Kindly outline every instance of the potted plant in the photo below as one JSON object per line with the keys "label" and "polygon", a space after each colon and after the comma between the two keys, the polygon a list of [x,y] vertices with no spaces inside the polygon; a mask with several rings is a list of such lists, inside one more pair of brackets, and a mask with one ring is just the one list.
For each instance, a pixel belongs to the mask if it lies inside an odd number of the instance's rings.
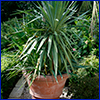
{"label": "potted plant", "polygon": [[72,16],[75,14],[77,8],[75,4],[77,3],[73,1],[71,2],[67,1],[42,1],[41,4],[36,5],[38,10],[38,16],[34,19],[22,26],[23,27],[27,26],[28,24],[33,23],[34,25],[34,21],[39,20],[40,20],[41,29],[33,29],[35,32],[33,36],[29,38],[25,45],[21,54],[19,57],[19,63],[15,66],[13,67],[15,68],[14,71],[16,70],[21,71],[22,69],[23,74],[26,78],[28,82],[30,88],[30,92],[32,96],[32,98],[47,99],[55,99],[59,98],[67,78],[69,78],[70,70],[74,71],[72,60],[73,59],[77,62],[76,58],[75,57],[71,51],[73,50],[74,41],[72,37],[71,38],[69,37],[73,34],[68,26],[77,19],[81,18],[83,17],[85,13],[80,16],[76,17]]}

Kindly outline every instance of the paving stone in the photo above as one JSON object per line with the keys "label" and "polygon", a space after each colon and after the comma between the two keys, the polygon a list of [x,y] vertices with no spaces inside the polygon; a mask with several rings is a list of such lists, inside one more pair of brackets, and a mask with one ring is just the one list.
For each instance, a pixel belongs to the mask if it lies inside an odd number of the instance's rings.
{"label": "paving stone", "polygon": [[20,98],[7,98],[10,99],[22,99]]}
{"label": "paving stone", "polygon": [[17,88],[15,87],[12,91],[9,97],[10,98],[20,98],[21,94],[22,95],[24,88],[24,86],[20,87],[22,88]]}
{"label": "paving stone", "polygon": [[24,77],[22,76],[19,80],[15,86],[15,87],[19,87],[23,85],[25,81]]}
{"label": "paving stone", "polygon": [[[19,98],[20,100],[20,97],[23,92],[25,85],[23,84],[25,81],[23,76],[22,76],[17,83],[13,89],[9,96],[9,98]],[[21,88],[21,86],[22,86],[22,87]]]}
{"label": "paving stone", "polygon": [[14,99],[15,98],[16,99],[20,99],[21,96],[23,92],[25,86],[24,82],[25,84],[25,80],[23,76],[22,76],[17,83],[13,89],[9,96],[9,98]]}

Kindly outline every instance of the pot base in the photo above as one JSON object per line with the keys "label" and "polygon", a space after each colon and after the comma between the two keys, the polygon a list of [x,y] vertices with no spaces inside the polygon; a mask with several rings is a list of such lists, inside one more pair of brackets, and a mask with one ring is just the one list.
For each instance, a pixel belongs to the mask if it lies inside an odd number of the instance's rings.
{"label": "pot base", "polygon": [[[32,99],[41,99],[39,98],[32,96]],[[52,98],[55,99],[59,99],[59,97],[57,98]],[[43,99],[43,98],[42,97],[42,99]]]}

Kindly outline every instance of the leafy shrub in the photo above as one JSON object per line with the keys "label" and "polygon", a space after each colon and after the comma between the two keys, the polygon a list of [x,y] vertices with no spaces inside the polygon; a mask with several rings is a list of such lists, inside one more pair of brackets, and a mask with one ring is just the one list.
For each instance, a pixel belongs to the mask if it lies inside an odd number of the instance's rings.
{"label": "leafy shrub", "polygon": [[[80,68],[78,72],[79,72],[81,76],[84,71],[85,74],[89,76],[95,76],[98,72],[99,74],[99,59],[95,56],[97,55],[94,55],[95,50],[94,48],[92,52],[91,50],[91,55],[89,55],[86,57],[84,57],[84,58],[81,62],[80,64],[84,66],[89,66],[85,68],[83,72],[82,70],[82,68]],[[79,74],[78,73],[78,75],[79,75]],[[83,74],[83,76],[84,76],[84,75]]]}
{"label": "leafy shrub", "polygon": [[76,99],[99,99],[99,76],[91,77],[87,77],[86,75],[86,77],[79,79],[81,78],[77,78],[76,77],[77,81],[72,81],[70,85],[69,93],[67,94],[73,93],[73,95],[72,100],[73,98]]}
{"label": "leafy shrub", "polygon": [[[19,28],[22,23],[22,21],[17,21],[19,20],[15,17],[16,18],[10,19],[8,21],[1,23],[1,49],[2,49],[6,48],[4,49],[9,48],[7,49],[14,48],[15,50],[16,46],[15,48],[16,45],[12,42],[15,40],[17,41],[19,36],[23,35],[21,34],[17,34],[13,32],[20,30],[19,29]],[[23,40],[22,38],[22,41],[20,41],[21,44]]]}
{"label": "leafy shrub", "polygon": [[7,99],[14,86],[20,77],[21,75],[14,76],[14,77],[8,80],[7,74],[8,76],[9,71],[6,70],[9,68],[9,65],[13,64],[15,60],[14,58],[15,54],[14,52],[9,52],[7,53],[2,53],[1,56],[1,96],[3,99]]}
{"label": "leafy shrub", "polygon": [[[37,11],[36,13],[36,10],[32,10],[34,9],[27,11],[22,11],[20,10],[15,13],[15,14],[19,14],[23,16],[24,17],[19,19],[16,17],[8,21],[2,23],[1,26],[1,49],[4,49],[4,47],[6,51],[12,48],[13,49],[15,50],[19,48],[20,51],[22,51],[23,45],[26,43],[27,39],[33,35],[34,35],[35,32],[42,31],[41,26],[42,22],[41,24],[41,19],[37,21],[38,20],[34,21],[34,25],[31,21],[31,23],[28,22],[39,15]],[[33,14],[34,12],[35,14],[35,15]],[[20,26],[24,25],[23,26],[23,27]]]}
{"label": "leafy shrub", "polygon": [[8,21],[1,23],[1,49],[5,48],[9,45],[8,44],[12,43],[10,42],[10,38],[11,40],[10,35],[13,31],[13,30],[11,26],[12,25],[13,27],[15,22],[13,18],[12,20],[9,19]]}
{"label": "leafy shrub", "polygon": [[[77,47],[73,47],[76,48],[79,51],[80,54],[80,56],[83,56],[83,55],[88,55],[91,50],[90,49],[91,49],[91,42],[89,38],[89,33],[91,32],[89,31],[89,24],[90,24],[90,20],[91,20],[89,16],[88,18],[87,17],[83,19],[77,20],[77,21],[75,21],[76,28],[72,28],[72,30],[79,36],[80,40],[78,40],[76,42],[78,46]],[[88,43],[86,44],[85,41],[88,41]],[[86,18],[87,18],[87,19]],[[78,27],[77,27],[78,26]],[[75,37],[75,36],[74,36]],[[78,47],[79,46],[79,47]]]}
{"label": "leafy shrub", "polygon": [[[95,28],[93,37],[91,36],[91,32],[90,28],[91,18],[88,16],[86,16],[82,19],[78,19],[80,20],[75,21],[75,27],[77,28],[72,27],[74,28],[71,28],[73,32],[79,36],[80,40],[78,38],[76,42],[78,46],[75,46],[74,48],[79,51],[80,56],[89,55],[93,48],[94,50],[96,47],[95,54],[98,58],[99,52],[99,41],[96,40],[99,40],[99,26],[98,26]],[[74,38],[77,36],[73,36]]]}
{"label": "leafy shrub", "polygon": [[82,60],[81,60],[80,64],[81,66],[85,66],[85,68],[80,68],[82,67],[78,68],[78,69],[72,76],[69,80],[70,80],[69,84],[70,88],[69,90],[69,94],[72,93],[73,93],[73,97],[71,98],[78,99],[99,99],[99,59],[95,56],[97,55],[93,55],[95,54],[95,49],[93,49],[90,54],[91,55],[89,55]]}
{"label": "leafy shrub", "polygon": [[1,99],[3,99],[3,95],[2,97],[3,93],[2,88],[1,90]]}
{"label": "leafy shrub", "polygon": [[14,58],[14,57],[16,53],[17,52],[6,52],[8,53],[5,52],[1,54],[1,72],[5,70],[9,64],[13,63],[15,59]]}

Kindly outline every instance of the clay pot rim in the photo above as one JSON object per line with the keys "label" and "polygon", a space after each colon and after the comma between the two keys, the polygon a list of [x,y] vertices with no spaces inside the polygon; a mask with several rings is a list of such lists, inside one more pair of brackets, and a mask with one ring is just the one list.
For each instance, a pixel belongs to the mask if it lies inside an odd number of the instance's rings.
{"label": "clay pot rim", "polygon": [[[53,77],[55,76],[51,75],[46,75],[45,74],[46,78]],[[68,76],[68,74],[66,73],[64,74],[62,74],[63,78],[64,77]],[[44,77],[45,79],[44,75],[39,75],[41,76],[37,76],[37,78],[41,78]],[[57,76],[57,77],[61,77],[61,75],[58,75]],[[69,75],[69,76],[70,76],[71,75]]]}
{"label": "clay pot rim", "polygon": [[[44,75],[37,76],[34,81],[36,81],[36,82],[44,82],[44,81],[47,81],[47,82],[56,82],[56,80],[55,77],[53,75],[45,75],[46,77],[44,77]],[[61,75],[57,75],[57,79],[59,81],[59,80],[67,79],[67,78],[70,78],[72,76],[67,74],[67,73],[62,74],[62,77],[61,77]],[[28,74],[26,74],[25,70],[23,72],[24,72],[23,74],[26,78],[29,76],[29,73]],[[29,79],[29,80],[32,80],[32,79]],[[26,74],[26,75],[25,74]],[[62,77],[63,77],[63,78]]]}
{"label": "clay pot rim", "polygon": [[[35,79],[35,82],[45,82],[43,81],[50,82],[56,82],[57,84],[55,77],[52,75],[46,75],[46,77],[42,76],[44,75],[39,75],[41,76],[37,76]],[[64,79],[65,80],[71,76],[68,76],[68,74],[62,74],[63,78],[62,79],[60,75],[57,75],[57,78],[58,82]]]}

